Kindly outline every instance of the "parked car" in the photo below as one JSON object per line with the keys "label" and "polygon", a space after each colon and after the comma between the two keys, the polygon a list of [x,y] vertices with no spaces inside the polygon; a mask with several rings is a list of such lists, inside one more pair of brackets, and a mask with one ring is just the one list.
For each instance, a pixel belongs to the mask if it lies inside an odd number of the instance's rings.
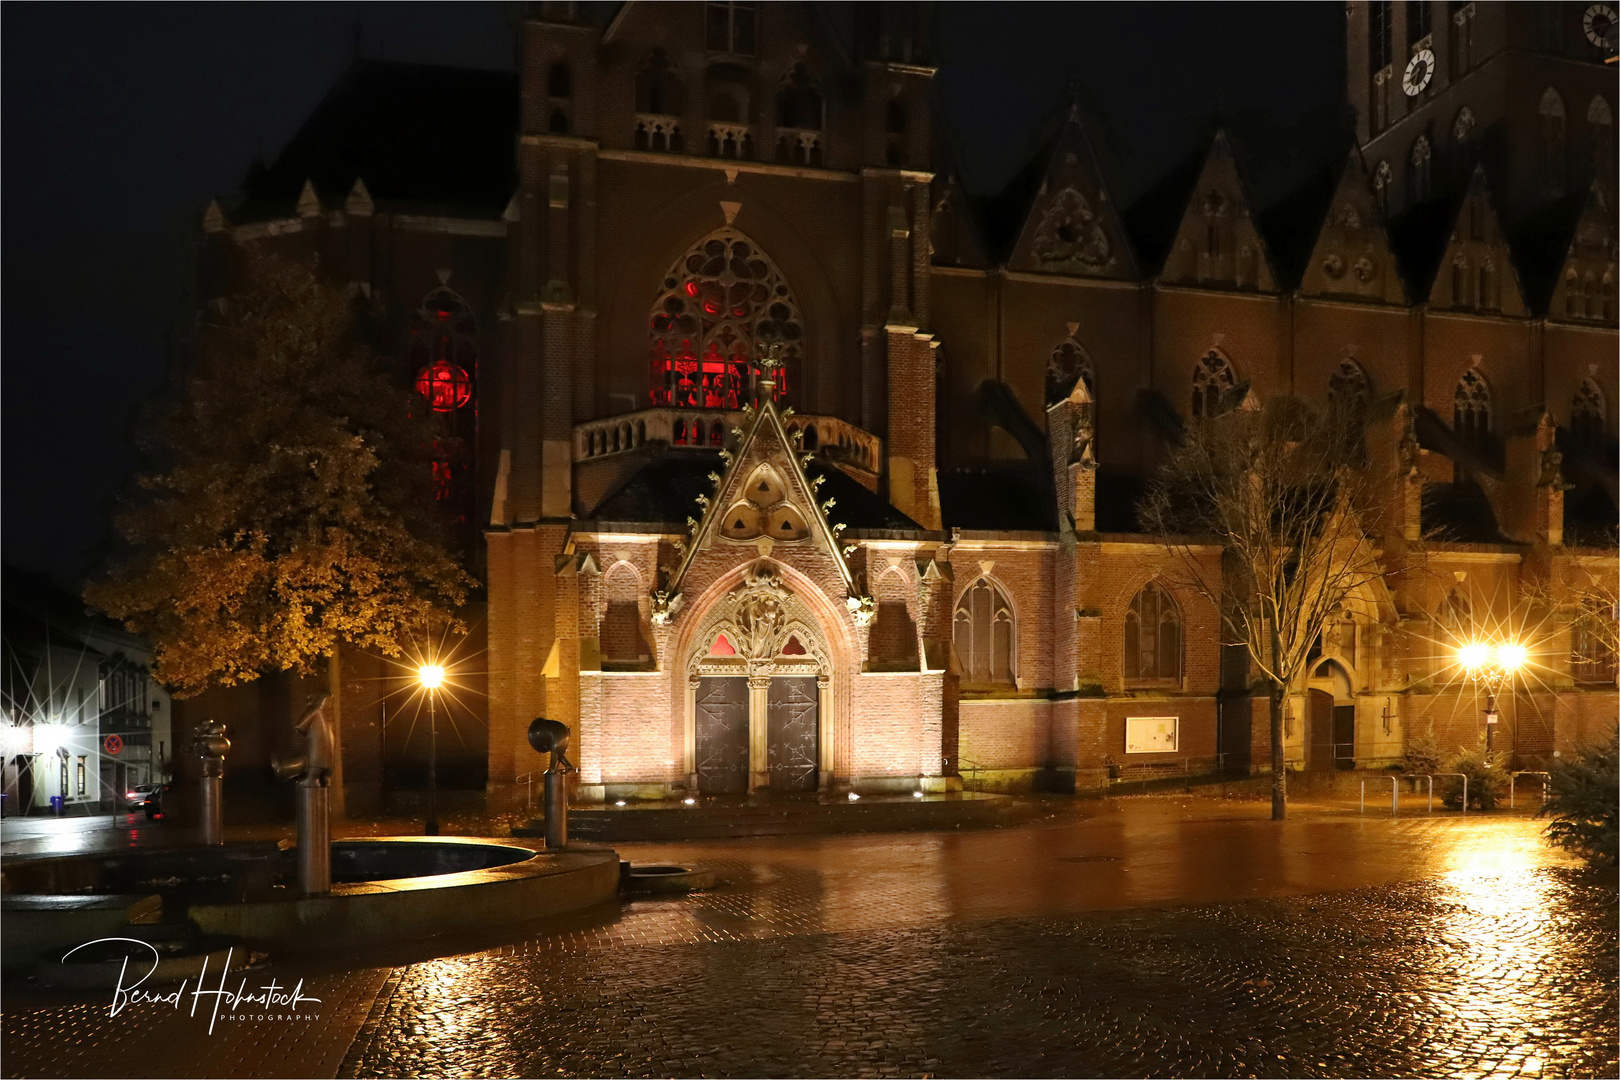
{"label": "parked car", "polygon": [[162,817],[163,796],[170,785],[155,783],[137,786],[126,791],[126,804],[128,812],[133,813],[139,811],[144,812],[149,821]]}

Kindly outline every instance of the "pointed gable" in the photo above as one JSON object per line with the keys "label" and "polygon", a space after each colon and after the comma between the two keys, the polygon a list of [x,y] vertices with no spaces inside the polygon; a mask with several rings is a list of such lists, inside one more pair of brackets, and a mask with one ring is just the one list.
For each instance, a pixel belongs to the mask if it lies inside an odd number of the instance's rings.
{"label": "pointed gable", "polygon": [[1022,271],[1135,280],[1140,276],[1122,219],[1105,183],[1100,163],[1082,121],[1078,104],[1073,104],[1044,149],[1044,173],[1008,259],[1009,268]]}
{"label": "pointed gable", "polygon": [[1303,268],[1299,289],[1304,295],[1352,298],[1392,304],[1406,304],[1406,295],[1381,211],[1359,150],[1350,149],[1310,255]]}
{"label": "pointed gable", "polygon": [[724,475],[715,477],[714,495],[697,498],[704,509],[702,519],[692,523],[692,531],[678,569],[669,582],[668,593],[678,595],[685,575],[698,553],[717,546],[754,547],[764,556],[777,546],[804,547],[830,554],[851,598],[860,595],[838,536],[844,526],[831,523],[826,515],[834,500],[818,503],[816,492],[822,481],[807,475],[795,441],[783,424],[775,405],[768,400],[761,406],[746,413],[740,441],[729,457]]}
{"label": "pointed gable", "polygon": [[1427,300],[1433,309],[1523,316],[1528,313],[1507,242],[1494,208],[1483,168],[1477,166],[1454,216],[1449,237],[1441,256]]}
{"label": "pointed gable", "polygon": [[1232,148],[1224,130],[1218,130],[1194,185],[1159,278],[1166,283],[1241,290],[1276,291],[1276,283],[1270,261],[1256,224]]}
{"label": "pointed gable", "polygon": [[1562,321],[1615,324],[1616,320],[1616,235],[1615,222],[1598,183],[1594,180],[1588,191],[1554,287],[1548,309],[1549,317]]}

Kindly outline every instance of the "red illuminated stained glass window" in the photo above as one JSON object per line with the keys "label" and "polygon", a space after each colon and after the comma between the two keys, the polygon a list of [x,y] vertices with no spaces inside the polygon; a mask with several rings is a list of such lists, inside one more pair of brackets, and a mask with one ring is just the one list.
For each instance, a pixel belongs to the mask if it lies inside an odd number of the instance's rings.
{"label": "red illuminated stained glass window", "polygon": [[780,344],[784,366],[773,398],[787,403],[796,384],[804,346],[803,322],[796,302],[783,276],[753,242],[734,229],[725,228],[697,243],[668,273],[649,320],[650,400],[652,405],[736,410],[752,400],[758,350],[766,344]]}
{"label": "red illuminated stained glass window", "polygon": [[417,373],[416,391],[427,399],[434,411],[448,412],[466,405],[471,397],[471,383],[467,372],[458,366],[443,360],[436,360]]}
{"label": "red illuminated stained glass window", "polygon": [[477,321],[466,302],[450,288],[438,288],[428,295],[419,307],[415,324],[410,330],[409,355],[415,375],[415,388],[436,412],[451,412],[467,405],[473,397],[473,374],[477,369]]}

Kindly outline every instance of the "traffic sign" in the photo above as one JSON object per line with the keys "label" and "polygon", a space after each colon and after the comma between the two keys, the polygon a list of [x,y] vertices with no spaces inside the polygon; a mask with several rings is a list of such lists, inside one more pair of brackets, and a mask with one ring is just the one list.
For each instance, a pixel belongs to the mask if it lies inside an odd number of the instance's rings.
{"label": "traffic sign", "polygon": [[109,734],[104,739],[103,743],[105,751],[108,755],[115,756],[119,754],[123,748],[124,743],[122,737],[117,734]]}

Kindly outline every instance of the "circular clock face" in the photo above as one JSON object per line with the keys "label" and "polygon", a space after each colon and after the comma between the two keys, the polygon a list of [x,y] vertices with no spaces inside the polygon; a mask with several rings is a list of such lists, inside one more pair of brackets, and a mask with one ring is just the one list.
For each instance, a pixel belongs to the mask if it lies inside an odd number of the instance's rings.
{"label": "circular clock face", "polygon": [[1435,66],[1435,56],[1430,49],[1422,49],[1413,55],[1403,74],[1402,86],[1406,96],[1415,96],[1427,88],[1432,78]]}
{"label": "circular clock face", "polygon": [[1583,29],[1589,41],[1594,45],[1610,51],[1615,50],[1616,10],[1608,4],[1599,3],[1588,6],[1585,10],[1583,18]]}

